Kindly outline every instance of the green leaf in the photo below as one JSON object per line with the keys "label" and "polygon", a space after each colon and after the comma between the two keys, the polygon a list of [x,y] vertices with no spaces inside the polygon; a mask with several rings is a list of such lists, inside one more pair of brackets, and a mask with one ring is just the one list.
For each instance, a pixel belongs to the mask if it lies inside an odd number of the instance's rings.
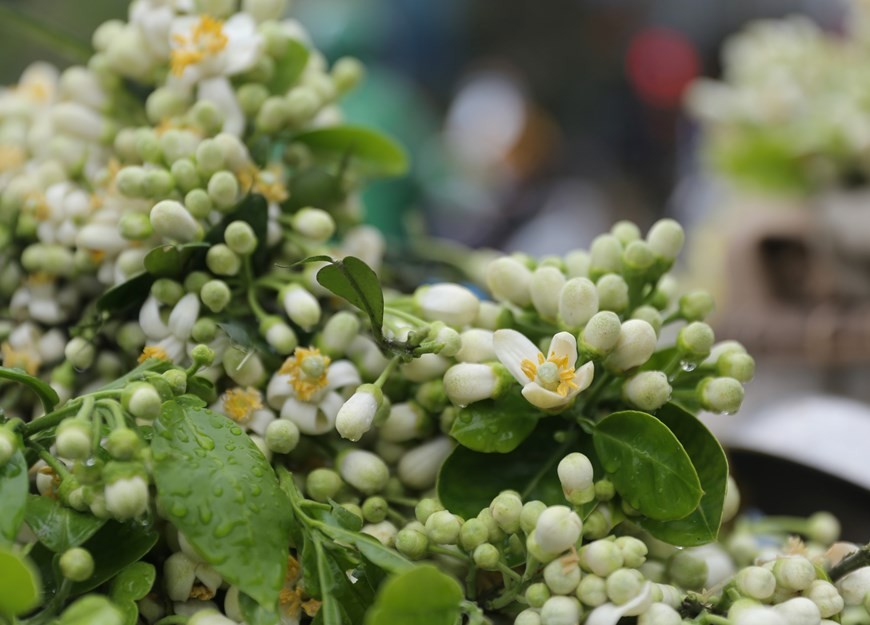
{"label": "green leaf", "polygon": [[377,596],[375,604],[366,616],[365,625],[393,625],[400,623],[419,625],[456,625],[461,613],[461,604],[464,599],[464,594],[457,581],[440,571],[434,566],[426,564],[416,566],[412,569],[385,582]]}
{"label": "green leaf", "polygon": [[82,513],[67,507],[58,501],[51,498],[37,495],[30,495],[27,500],[24,519],[41,543],[56,553],[62,553],[68,549],[82,545],[106,523],[104,519],[99,519],[90,514]]}
{"label": "green leaf", "polygon": [[288,498],[280,488],[270,465],[252,440],[230,419],[206,409],[193,398],[188,397],[165,403],[156,425],[152,444],[155,483],[171,522],[181,531],[202,557],[228,581],[262,605],[274,605],[284,582],[288,553],[291,513]]}
{"label": "green leaf", "polygon": [[496,401],[491,399],[474,403],[464,408],[460,409],[450,431],[451,436],[464,446],[472,450],[485,453],[508,453],[517,448],[532,432],[543,413],[536,410],[518,392]]}
{"label": "green leaf", "polygon": [[99,595],[89,595],[79,599],[68,607],[63,613],[58,621],[58,625],[125,625],[125,614],[120,610],[106,597]]}
{"label": "green leaf", "polygon": [[124,282],[105,291],[96,302],[97,311],[117,315],[132,309],[138,309],[147,298],[154,280],[153,276],[143,271]]}
{"label": "green leaf", "polygon": [[363,520],[358,516],[345,508],[333,500],[329,499],[329,504],[331,507],[331,514],[337,521],[340,526],[354,532],[358,532],[363,526]]}
{"label": "green leaf", "polygon": [[607,416],[598,423],[593,434],[593,441],[598,457],[620,495],[632,506],[649,518],[665,521],[687,517],[698,505],[703,494],[698,475],[686,451],[672,432],[660,421],[651,415],[638,411],[621,411]]}
{"label": "green leaf", "polygon": [[113,599],[113,602],[116,608],[122,612],[123,616],[123,625],[138,625],[139,612],[137,603],[128,599],[121,600]]}
{"label": "green leaf", "polygon": [[334,573],[332,564],[327,558],[322,543],[314,542],[316,556],[321,598],[322,603],[318,612],[318,616],[324,625],[343,625],[343,621],[339,603],[335,595],[339,578]]}
{"label": "green leaf", "polygon": [[277,625],[280,620],[280,616],[275,606],[271,607],[264,606],[259,604],[245,593],[239,592],[239,607],[247,625]]}
{"label": "green leaf", "polygon": [[698,507],[685,518],[665,522],[642,518],[638,523],[657,538],[672,544],[683,546],[694,546],[717,540],[723,510],[728,472],[727,459],[721,446],[713,435],[695,416],[674,404],[665,404],[655,416],[670,429],[683,445],[697,471],[704,493]]}
{"label": "green leaf", "polygon": [[46,413],[51,412],[59,402],[59,397],[53,388],[48,384],[42,380],[26,373],[22,370],[4,367],[0,366],[0,379],[5,379],[26,385],[37,394],[43,406]]}
{"label": "green leaf", "polygon": [[488,507],[493,498],[506,488],[521,492],[523,499],[539,499],[550,505],[563,502],[564,498],[555,465],[567,452],[569,441],[559,444],[554,439],[554,435],[560,425],[565,424],[542,422],[528,438],[513,451],[503,454],[489,454],[477,452],[461,446],[456,447],[441,466],[437,486],[438,496],[442,504],[453,513],[468,518],[475,517],[482,508]]}
{"label": "green leaf", "polygon": [[0,517],[0,538],[4,538],[11,542],[15,540],[24,517],[29,489],[29,481],[27,473],[27,463],[22,452],[18,449],[6,464],[0,467]]}
{"label": "green leaf", "polygon": [[297,81],[304,70],[308,61],[310,53],[307,47],[297,40],[292,39],[287,42],[287,47],[282,55],[276,59],[274,71],[268,86],[273,94],[284,95]]}
{"label": "green leaf", "polygon": [[156,569],[151,563],[137,561],[123,569],[112,582],[110,589],[110,595],[112,599],[119,602],[125,600],[137,601],[143,598],[150,592],[156,577]]}
{"label": "green leaf", "polygon": [[370,319],[373,327],[378,333],[383,324],[384,310],[384,298],[379,279],[376,273],[363,261],[353,256],[348,256],[341,260],[335,261],[321,268],[316,275],[317,282],[334,294],[344,299],[364,312]]}
{"label": "green leaf", "polygon": [[307,145],[316,156],[339,159],[350,157],[370,176],[400,176],[408,171],[408,158],[404,149],[392,138],[368,128],[353,126],[332,126],[303,132],[295,136],[293,140]]}
{"label": "green leaf", "polygon": [[38,605],[42,591],[39,575],[37,570],[26,556],[0,546],[0,615],[8,618],[24,614]]}
{"label": "green leaf", "polygon": [[196,250],[200,248],[208,248],[210,244],[203,242],[193,242],[182,244],[169,244],[156,247],[149,251],[144,260],[144,265],[147,272],[156,278],[176,278],[183,277],[185,273],[185,268]]}
{"label": "green leaf", "polygon": [[308,206],[315,206],[330,211],[335,209],[339,203],[346,199],[347,193],[342,183],[341,176],[322,167],[314,166],[294,173],[290,180],[289,189],[290,197],[282,205],[282,210],[286,212],[293,212]]}
{"label": "green leaf", "polygon": [[321,528],[324,533],[330,536],[333,540],[345,542],[354,545],[366,559],[380,568],[391,573],[399,573],[412,568],[414,564],[394,550],[385,546],[376,539],[368,535],[346,530],[340,527],[329,526]]}
{"label": "green leaf", "polygon": [[218,397],[216,389],[213,383],[207,378],[200,376],[194,376],[188,379],[186,392],[190,394],[194,395],[209,404],[215,403]]}
{"label": "green leaf", "polygon": [[[258,244],[251,257],[252,264],[256,274],[267,267],[269,263],[267,241],[268,211],[268,203],[262,195],[252,193],[243,198],[236,208],[225,215],[221,221],[207,232],[204,241],[208,244],[212,245],[224,243],[224,233],[229,224],[235,221],[243,221],[249,224],[257,237]],[[204,262],[205,250],[199,250],[192,262],[195,265]]]}
{"label": "green leaf", "polygon": [[121,522],[110,520],[103,525],[98,532],[83,545],[92,555],[95,565],[94,572],[88,580],[74,584],[72,588],[73,595],[85,593],[110,580],[127,567],[138,561],[151,551],[160,536],[153,526],[134,521]]}

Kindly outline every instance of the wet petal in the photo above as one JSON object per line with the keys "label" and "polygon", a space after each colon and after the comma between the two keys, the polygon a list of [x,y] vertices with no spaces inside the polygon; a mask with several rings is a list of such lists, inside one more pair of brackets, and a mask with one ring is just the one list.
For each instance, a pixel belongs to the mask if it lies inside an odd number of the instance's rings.
{"label": "wet petal", "polygon": [[528,338],[519,332],[509,329],[496,330],[493,336],[493,348],[499,360],[510,372],[519,383],[525,385],[529,383],[529,379],[522,369],[522,363],[525,359],[537,364],[540,351]]}

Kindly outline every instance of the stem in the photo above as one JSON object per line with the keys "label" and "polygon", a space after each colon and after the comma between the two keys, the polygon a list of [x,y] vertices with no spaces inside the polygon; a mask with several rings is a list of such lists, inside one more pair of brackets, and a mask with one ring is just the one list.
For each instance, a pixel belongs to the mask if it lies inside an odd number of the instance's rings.
{"label": "stem", "polygon": [[156,621],[154,625],[185,625],[189,621],[189,617],[181,615],[172,615],[161,618],[160,620]]}
{"label": "stem", "polygon": [[253,276],[253,271],[251,263],[251,256],[249,255],[243,259],[244,280],[246,285],[246,291],[247,299],[252,311],[258,320],[262,320],[269,316],[260,304],[257,298],[256,292],[256,288]]}
{"label": "stem", "polygon": [[406,497],[387,497],[385,498],[388,503],[411,508],[415,508],[419,502],[418,500]]}
{"label": "stem", "polygon": [[489,602],[485,606],[491,610],[498,610],[508,605],[514,601],[519,592],[520,586],[518,585],[503,594]]}
{"label": "stem", "polygon": [[26,424],[23,429],[23,433],[24,437],[29,437],[36,433],[56,426],[68,416],[72,415],[77,411],[78,405],[78,401],[72,401],[62,408],[54,411]]}
{"label": "stem", "polygon": [[477,586],[476,582],[477,578],[477,565],[472,561],[468,568],[465,580],[466,592],[467,599],[473,600],[476,598],[477,590]]}
{"label": "stem", "polygon": [[512,570],[506,563],[500,561],[498,565],[498,570],[504,575],[508,577],[516,582],[521,582],[521,576],[517,572]]}
{"label": "stem", "polygon": [[46,449],[35,443],[31,443],[38,451],[40,457],[62,480],[68,478],[70,474],[69,470],[56,458],[49,453]]}
{"label": "stem", "polygon": [[398,356],[394,356],[387,365],[378,378],[373,384],[379,388],[382,388],[388,378],[392,373],[398,363],[400,359]]}
{"label": "stem", "polygon": [[731,621],[724,617],[707,613],[705,613],[700,616],[701,622],[706,625],[731,625]]}
{"label": "stem", "polygon": [[584,413],[588,412],[587,408],[594,408],[596,402],[601,394],[611,381],[613,378],[613,374],[604,371],[596,378],[583,401],[582,408],[582,412]]}
{"label": "stem", "polygon": [[5,4],[0,4],[0,20],[11,30],[18,30],[72,60],[86,62],[92,53],[89,46],[68,33]]}
{"label": "stem", "polygon": [[111,417],[111,429],[119,429],[125,427],[126,424],[125,419],[120,406],[117,401],[102,399],[97,401],[97,405],[108,411]]}
{"label": "stem", "polygon": [[389,315],[402,319],[418,327],[422,327],[425,323],[422,319],[406,311],[390,306],[386,306],[384,312]]}
{"label": "stem", "polygon": [[471,558],[464,554],[450,550],[440,546],[436,545],[430,545],[428,548],[429,552],[432,553],[449,556],[461,560],[465,562],[471,562]]}
{"label": "stem", "polygon": [[847,574],[865,566],[870,565],[870,543],[863,546],[856,552],[846,557],[836,565],[830,569],[829,574],[832,581],[836,581]]}

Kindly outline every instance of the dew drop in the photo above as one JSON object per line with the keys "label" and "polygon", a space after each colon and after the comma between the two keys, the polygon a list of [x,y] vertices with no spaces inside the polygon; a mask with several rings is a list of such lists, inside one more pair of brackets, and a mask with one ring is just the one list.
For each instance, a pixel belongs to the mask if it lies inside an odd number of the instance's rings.
{"label": "dew drop", "polygon": [[224,491],[223,487],[219,485],[215,485],[212,489],[212,494],[217,497],[219,497],[223,495]]}
{"label": "dew drop", "polygon": [[198,511],[199,513],[199,518],[200,522],[204,524],[208,524],[212,519],[213,515],[211,510],[204,506],[200,506]]}
{"label": "dew drop", "polygon": [[174,504],[171,509],[170,512],[173,516],[181,518],[185,517],[188,513],[188,509],[184,505],[180,504]]}
{"label": "dew drop", "polygon": [[237,446],[233,443],[226,443],[224,447],[226,451],[230,451],[231,452],[235,450]]}
{"label": "dew drop", "polygon": [[680,367],[683,371],[688,372],[694,371],[697,367],[696,363],[688,361],[681,361]]}

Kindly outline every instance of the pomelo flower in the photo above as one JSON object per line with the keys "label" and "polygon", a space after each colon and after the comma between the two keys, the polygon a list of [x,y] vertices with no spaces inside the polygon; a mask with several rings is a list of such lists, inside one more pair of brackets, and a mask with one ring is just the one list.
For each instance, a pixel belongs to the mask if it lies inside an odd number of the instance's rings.
{"label": "pomelo flower", "polygon": [[522,394],[531,403],[537,407],[547,410],[565,406],[579,393],[591,384],[594,373],[594,366],[591,361],[576,370],[577,349],[575,336],[567,332],[558,332],[552,339],[546,357],[526,336],[514,330],[504,329],[494,332],[493,344],[496,355],[501,362],[523,387]]}
{"label": "pomelo flower", "polygon": [[232,16],[225,22],[207,15],[178,17],[173,20],[171,31],[170,65],[172,74],[183,83],[189,84],[199,83],[202,79],[220,76],[230,76],[248,70],[257,62],[262,46],[262,37],[258,34],[255,21],[250,15],[241,13]]}

